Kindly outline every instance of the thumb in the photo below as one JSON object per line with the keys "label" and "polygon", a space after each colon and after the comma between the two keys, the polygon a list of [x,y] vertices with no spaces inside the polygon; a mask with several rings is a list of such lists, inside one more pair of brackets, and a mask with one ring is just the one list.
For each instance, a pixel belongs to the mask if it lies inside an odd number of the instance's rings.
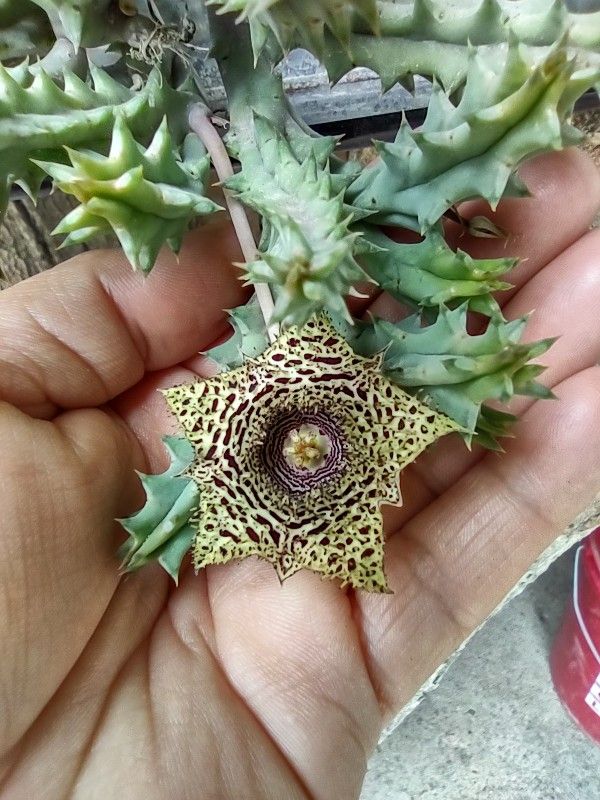
{"label": "thumb", "polygon": [[[0,487],[3,502],[0,529],[0,634],[4,652],[0,662],[0,696],[11,699],[3,708],[0,727],[0,754],[9,750],[32,724],[76,662],[99,622],[120,580],[114,554],[119,534],[114,518],[129,512],[139,490],[133,467],[143,467],[143,458],[134,437],[116,415],[97,410],[80,410],[62,414],[53,423],[33,419],[8,404],[0,404],[0,450],[3,454]],[[157,592],[165,584],[159,578]]]}

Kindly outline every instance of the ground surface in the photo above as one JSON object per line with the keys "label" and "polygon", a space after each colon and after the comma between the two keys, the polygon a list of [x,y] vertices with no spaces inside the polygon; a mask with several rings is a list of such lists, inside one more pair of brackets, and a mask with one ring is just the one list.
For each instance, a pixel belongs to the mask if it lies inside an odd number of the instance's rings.
{"label": "ground surface", "polygon": [[504,608],[474,638],[446,674],[436,691],[428,694],[415,712],[380,746],[372,761],[361,800],[600,800],[600,747],[595,746],[568,718],[554,692],[548,668],[548,650],[571,588],[573,554],[571,550],[521,595]]}

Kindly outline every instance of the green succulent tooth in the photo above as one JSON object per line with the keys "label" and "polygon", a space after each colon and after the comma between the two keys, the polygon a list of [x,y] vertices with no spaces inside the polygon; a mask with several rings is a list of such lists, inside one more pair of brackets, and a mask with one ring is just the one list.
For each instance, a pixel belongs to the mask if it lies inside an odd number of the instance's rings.
{"label": "green succulent tooth", "polygon": [[368,276],[355,259],[361,248],[359,235],[350,231],[352,212],[344,203],[343,193],[338,193],[329,170],[320,167],[314,154],[309,154],[303,162],[299,161],[288,142],[267,119],[254,116],[254,139],[246,142],[239,152],[242,170],[225,184],[242,202],[260,213],[263,218],[263,230],[260,246],[260,258],[246,267],[249,282],[267,282],[274,288],[276,299],[274,319],[286,325],[302,325],[315,313],[327,308],[334,313],[345,313],[344,297],[356,281],[368,280]]}
{"label": "green succulent tooth", "polygon": [[476,431],[472,441],[487,449],[495,451],[504,451],[498,439],[509,438],[513,438],[512,428],[519,419],[514,415],[483,405],[479,415]]}
{"label": "green succulent tooth", "polygon": [[228,371],[242,366],[246,360],[256,358],[266,350],[269,345],[269,339],[264,319],[259,305],[255,295],[246,305],[235,308],[230,311],[230,323],[233,329],[233,335],[225,342],[209,350],[206,354],[219,365],[222,371]]}
{"label": "green succulent tooth", "polygon": [[118,552],[125,572],[132,572],[153,561],[157,561],[177,583],[182,561],[193,542],[195,531],[189,523],[199,504],[200,494],[197,484],[191,477],[181,477],[193,463],[195,456],[193,445],[186,438],[167,436],[163,440],[171,461],[169,468],[160,475],[139,474],[147,498],[144,507],[134,515],[118,521],[130,536]]}
{"label": "green succulent tooth", "polygon": [[319,56],[325,49],[325,31],[329,32],[344,47],[348,49],[355,17],[360,19],[370,32],[377,30],[379,21],[376,0],[213,0],[209,5],[220,6],[219,13],[238,13],[240,20],[248,20],[251,27],[254,51],[256,56],[260,54],[268,37],[269,33],[273,34],[284,52],[298,46],[306,47]]}
{"label": "green succulent tooth", "polygon": [[92,214],[87,206],[77,206],[63,218],[63,219],[52,232],[57,235],[66,235],[66,237],[58,247],[62,248],[74,245],[84,244],[97,235],[106,233],[106,221],[101,217]]}
{"label": "green succulent tooth", "polygon": [[183,151],[194,158],[190,165],[181,159],[173,144],[166,117],[162,122],[147,149],[136,142],[124,117],[118,115],[115,122],[109,156],[89,151],[77,151],[66,148],[72,166],[56,163],[35,161],[51,177],[60,190],[76,197],[82,205],[67,215],[55,229],[55,234],[69,234],[65,244],[82,243],[100,232],[113,231],[119,239],[125,253],[134,267],[147,272],[153,267],[161,247],[167,242],[176,253],[192,220],[199,216],[213,213],[220,208],[205,195],[206,181],[210,167],[209,155],[198,151],[199,140],[194,148],[188,138]]}
{"label": "green succulent tooth", "polygon": [[0,67],[0,213],[5,210],[11,186],[16,183],[21,185],[35,197],[45,173],[32,159],[61,164],[64,160],[63,146],[66,142],[73,150],[90,145],[108,149],[117,115],[125,119],[134,136],[147,143],[148,132],[155,130],[163,117],[167,115],[171,132],[178,144],[184,136],[186,112],[192,97],[188,94],[171,88],[157,69],[153,69],[141,89],[136,91],[123,86],[100,69],[90,64],[91,86],[67,69],[61,85],[42,70],[33,71],[26,63],[13,68]]}
{"label": "green succulent tooth", "polygon": [[[600,13],[584,14],[570,13],[564,0],[522,0],[516,3],[511,0],[463,0],[459,3],[449,3],[442,0],[415,0],[411,2],[396,2],[392,0],[379,0],[380,29],[384,36],[403,37],[426,42],[431,41],[460,45],[469,43],[478,46],[505,42],[509,30],[522,43],[534,46],[552,45],[556,41],[569,32],[573,44],[593,48],[600,44]],[[361,21],[358,17],[353,25],[356,31],[360,31]]]}
{"label": "green succulent tooth", "polygon": [[398,244],[374,226],[361,226],[364,241],[376,247],[371,252],[361,257],[360,263],[381,288],[403,303],[436,311],[441,304],[451,307],[467,302],[471,310],[491,316],[500,315],[500,308],[491,293],[504,290],[512,286],[500,278],[516,265],[517,259],[510,258],[484,259],[477,260],[461,250],[453,251],[446,242],[441,231],[437,229],[430,230],[421,242],[410,244]]}
{"label": "green succulent tooth", "polygon": [[355,66],[370,67],[380,76],[385,91],[396,83],[410,81],[415,74],[435,78],[450,92],[460,88],[466,79],[471,50],[474,46],[492,62],[500,63],[505,58],[506,42],[512,40],[521,43],[523,56],[531,66],[539,63],[557,40],[566,36],[570,55],[576,56],[579,67],[600,66],[600,13],[570,13],[564,0],[519,0],[465,0],[459,3],[449,3],[444,0],[380,0],[378,4],[380,39],[374,40],[369,27],[356,15],[349,45],[342,45],[327,31],[322,60],[332,80],[337,80]]}
{"label": "green succulent tooth", "polygon": [[80,46],[84,26],[98,6],[102,6],[101,11],[106,13],[110,4],[109,0],[32,0],[37,5],[43,9],[50,19],[57,36],[62,32],[73,44],[77,50]]}
{"label": "green succulent tooth", "polygon": [[535,380],[545,368],[530,362],[545,353],[555,340],[548,339],[526,344],[520,342],[528,318],[507,322],[500,318],[491,319],[485,332],[479,335],[469,335],[467,328],[467,303],[454,309],[441,306],[435,323],[423,326],[420,315],[414,315],[396,324],[377,319],[370,323],[360,323],[351,328],[335,319],[336,327],[349,341],[357,353],[368,356],[384,351],[384,372],[401,386],[415,392],[423,400],[448,416],[461,426],[468,444],[477,436],[479,442],[489,445],[495,429],[498,435],[505,435],[510,419],[488,409],[484,404],[492,400],[508,403],[516,393],[547,399],[553,396],[551,391]]}
{"label": "green succulent tooth", "polygon": [[106,25],[116,26],[120,16],[118,3],[111,0],[30,0],[46,12],[57,38],[63,36],[69,39],[76,50],[83,46],[87,47],[102,44],[102,40],[106,33]]}
{"label": "green succulent tooth", "polygon": [[560,148],[579,140],[578,133],[567,123],[575,98],[600,77],[600,71],[593,69],[574,72],[574,64],[563,45],[557,46],[536,68],[531,68],[521,56],[519,45],[512,43],[502,66],[478,50],[473,51],[466,85],[459,104],[455,107],[440,87],[436,85],[424,126],[416,133],[404,121],[394,143],[379,145],[381,160],[373,167],[364,171],[349,188],[347,197],[354,205],[375,211],[377,221],[407,226],[423,232],[436,223],[446,210],[460,201],[474,197],[484,197],[494,208],[506,190],[512,174],[525,159],[541,152]]}

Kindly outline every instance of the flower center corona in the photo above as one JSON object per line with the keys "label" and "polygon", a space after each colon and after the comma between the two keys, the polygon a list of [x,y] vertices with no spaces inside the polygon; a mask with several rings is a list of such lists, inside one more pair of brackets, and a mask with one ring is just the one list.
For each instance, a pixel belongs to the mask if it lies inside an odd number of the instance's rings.
{"label": "flower center corona", "polygon": [[334,415],[324,408],[318,409],[289,408],[264,418],[264,438],[256,451],[257,467],[265,470],[272,480],[291,496],[297,496],[316,489],[320,489],[339,477],[345,468],[347,459],[345,438],[339,422]]}
{"label": "flower center corona", "polygon": [[285,439],[283,447],[285,457],[292,466],[302,470],[313,470],[319,468],[325,460],[330,450],[330,442],[315,425],[303,425],[299,428],[292,430]]}

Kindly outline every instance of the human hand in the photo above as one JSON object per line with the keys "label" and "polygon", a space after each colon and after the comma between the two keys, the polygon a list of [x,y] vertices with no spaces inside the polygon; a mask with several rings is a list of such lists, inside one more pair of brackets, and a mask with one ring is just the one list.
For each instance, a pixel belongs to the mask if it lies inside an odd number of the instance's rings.
{"label": "human hand", "polygon": [[[518,255],[526,259],[510,277],[518,288],[502,297],[509,319],[535,309],[526,337],[562,336],[543,361],[550,366],[544,377],[560,399],[553,403],[521,398],[513,405],[524,416],[516,439],[506,442],[506,455],[469,453],[458,439],[446,438],[402,474],[404,507],[387,510],[386,570],[394,595],[376,596],[341,591],[336,584],[302,571],[280,586],[271,565],[252,559],[185,575],[176,590],[157,566],[119,580],[115,552],[125,535],[112,520],[132,512],[144,501],[133,468],[160,472],[166,465],[160,436],[177,431],[156,388],[183,382],[207,370],[206,360],[195,356],[228,329],[223,309],[242,303],[245,294],[230,263],[240,259],[227,224],[212,225],[191,236],[178,264],[167,254],[147,279],[132,273],[121,254],[97,253],[82,256],[0,294],[0,480],[2,504],[0,527],[0,797],[8,800],[201,798],[205,800],[349,800],[358,797],[368,758],[383,728],[443,660],[486,618],[533,561],[596,494],[600,480],[600,308],[599,232],[586,232],[600,204],[600,179],[588,159],[576,151],[546,156],[523,170],[536,198],[505,202],[494,219],[512,234],[508,243],[465,239],[459,244],[476,255]],[[388,298],[374,299],[370,311],[381,316],[396,313]]]}

